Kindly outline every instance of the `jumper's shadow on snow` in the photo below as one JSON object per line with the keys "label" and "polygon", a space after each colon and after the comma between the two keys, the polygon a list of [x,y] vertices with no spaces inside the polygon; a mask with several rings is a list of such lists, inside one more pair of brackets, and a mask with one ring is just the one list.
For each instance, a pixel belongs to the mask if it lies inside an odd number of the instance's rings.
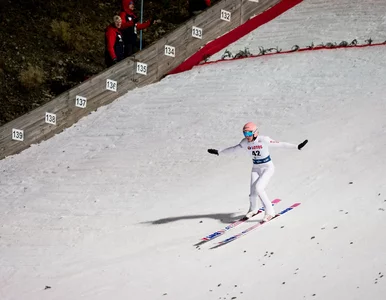
{"label": "jumper's shadow on snow", "polygon": [[227,224],[231,223],[243,217],[245,215],[234,215],[234,213],[222,213],[218,214],[212,214],[192,215],[180,216],[176,217],[172,217],[164,218],[152,221],[143,222],[141,223],[157,225],[169,223],[178,221],[182,220],[197,219],[199,219],[201,223],[203,220],[201,219],[214,219],[218,220],[222,223]]}

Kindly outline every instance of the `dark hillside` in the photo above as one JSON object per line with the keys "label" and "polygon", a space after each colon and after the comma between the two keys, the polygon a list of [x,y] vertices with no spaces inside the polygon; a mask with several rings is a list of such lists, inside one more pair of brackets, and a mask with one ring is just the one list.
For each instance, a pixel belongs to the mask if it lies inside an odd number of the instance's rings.
{"label": "dark hillside", "polygon": [[[111,22],[113,15],[119,13],[121,6],[121,0],[92,1],[88,0],[67,0],[63,1],[53,0],[0,0],[0,125],[10,121],[47,102],[94,74],[98,73],[104,69],[104,29]],[[160,19],[162,23],[151,26],[143,32],[143,43],[144,47],[177,27],[189,18],[187,0],[158,0],[150,1],[144,0],[144,20],[149,18]],[[136,10],[138,17],[140,13],[140,1],[136,0]]]}

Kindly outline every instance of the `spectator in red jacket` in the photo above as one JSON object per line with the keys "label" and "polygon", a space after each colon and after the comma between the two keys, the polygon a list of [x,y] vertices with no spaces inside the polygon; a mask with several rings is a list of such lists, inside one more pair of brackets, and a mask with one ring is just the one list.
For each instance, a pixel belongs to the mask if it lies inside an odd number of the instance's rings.
{"label": "spectator in red jacket", "polygon": [[108,68],[109,67],[125,58],[124,53],[124,43],[121,30],[122,20],[120,16],[116,15],[113,19],[113,23],[108,26],[105,31],[105,62]]}
{"label": "spectator in red jacket", "polygon": [[144,29],[148,27],[152,24],[154,24],[158,21],[153,21],[149,20],[143,23],[139,23],[139,19],[134,12],[134,0],[122,0],[122,10],[120,16],[122,19],[122,26],[123,38],[125,46],[125,57],[131,56],[133,54],[138,51],[137,42],[137,31]]}
{"label": "spectator in red jacket", "polygon": [[189,9],[190,16],[196,15],[200,13],[208,7],[210,7],[211,3],[211,1],[209,0],[188,0]]}

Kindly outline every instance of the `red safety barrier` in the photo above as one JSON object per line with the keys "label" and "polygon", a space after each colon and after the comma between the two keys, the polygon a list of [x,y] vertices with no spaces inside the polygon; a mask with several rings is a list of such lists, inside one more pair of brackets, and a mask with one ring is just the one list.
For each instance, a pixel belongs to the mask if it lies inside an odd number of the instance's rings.
{"label": "red safety barrier", "polygon": [[177,67],[168,73],[168,75],[175,74],[186,71],[191,69],[202,61],[207,57],[211,56],[216,53],[248,34],[257,28],[276,18],[277,17],[303,1],[304,0],[283,0],[276,5],[272,7],[266,11],[252,18],[243,24],[239,26],[233,30],[218,38],[212,41],[207,44],[197,52],[182,63]]}

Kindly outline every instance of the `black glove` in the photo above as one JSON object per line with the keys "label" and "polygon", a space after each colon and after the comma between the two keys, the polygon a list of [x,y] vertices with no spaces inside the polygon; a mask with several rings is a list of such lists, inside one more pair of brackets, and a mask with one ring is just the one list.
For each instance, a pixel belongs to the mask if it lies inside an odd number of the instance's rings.
{"label": "black glove", "polygon": [[301,150],[308,142],[307,138],[306,140],[305,140],[301,143],[298,145],[298,149]]}
{"label": "black glove", "polygon": [[118,62],[117,58],[113,59],[113,62],[111,63],[116,64]]}
{"label": "black glove", "polygon": [[211,154],[219,155],[219,154],[218,150],[214,149],[208,149],[207,151]]}

